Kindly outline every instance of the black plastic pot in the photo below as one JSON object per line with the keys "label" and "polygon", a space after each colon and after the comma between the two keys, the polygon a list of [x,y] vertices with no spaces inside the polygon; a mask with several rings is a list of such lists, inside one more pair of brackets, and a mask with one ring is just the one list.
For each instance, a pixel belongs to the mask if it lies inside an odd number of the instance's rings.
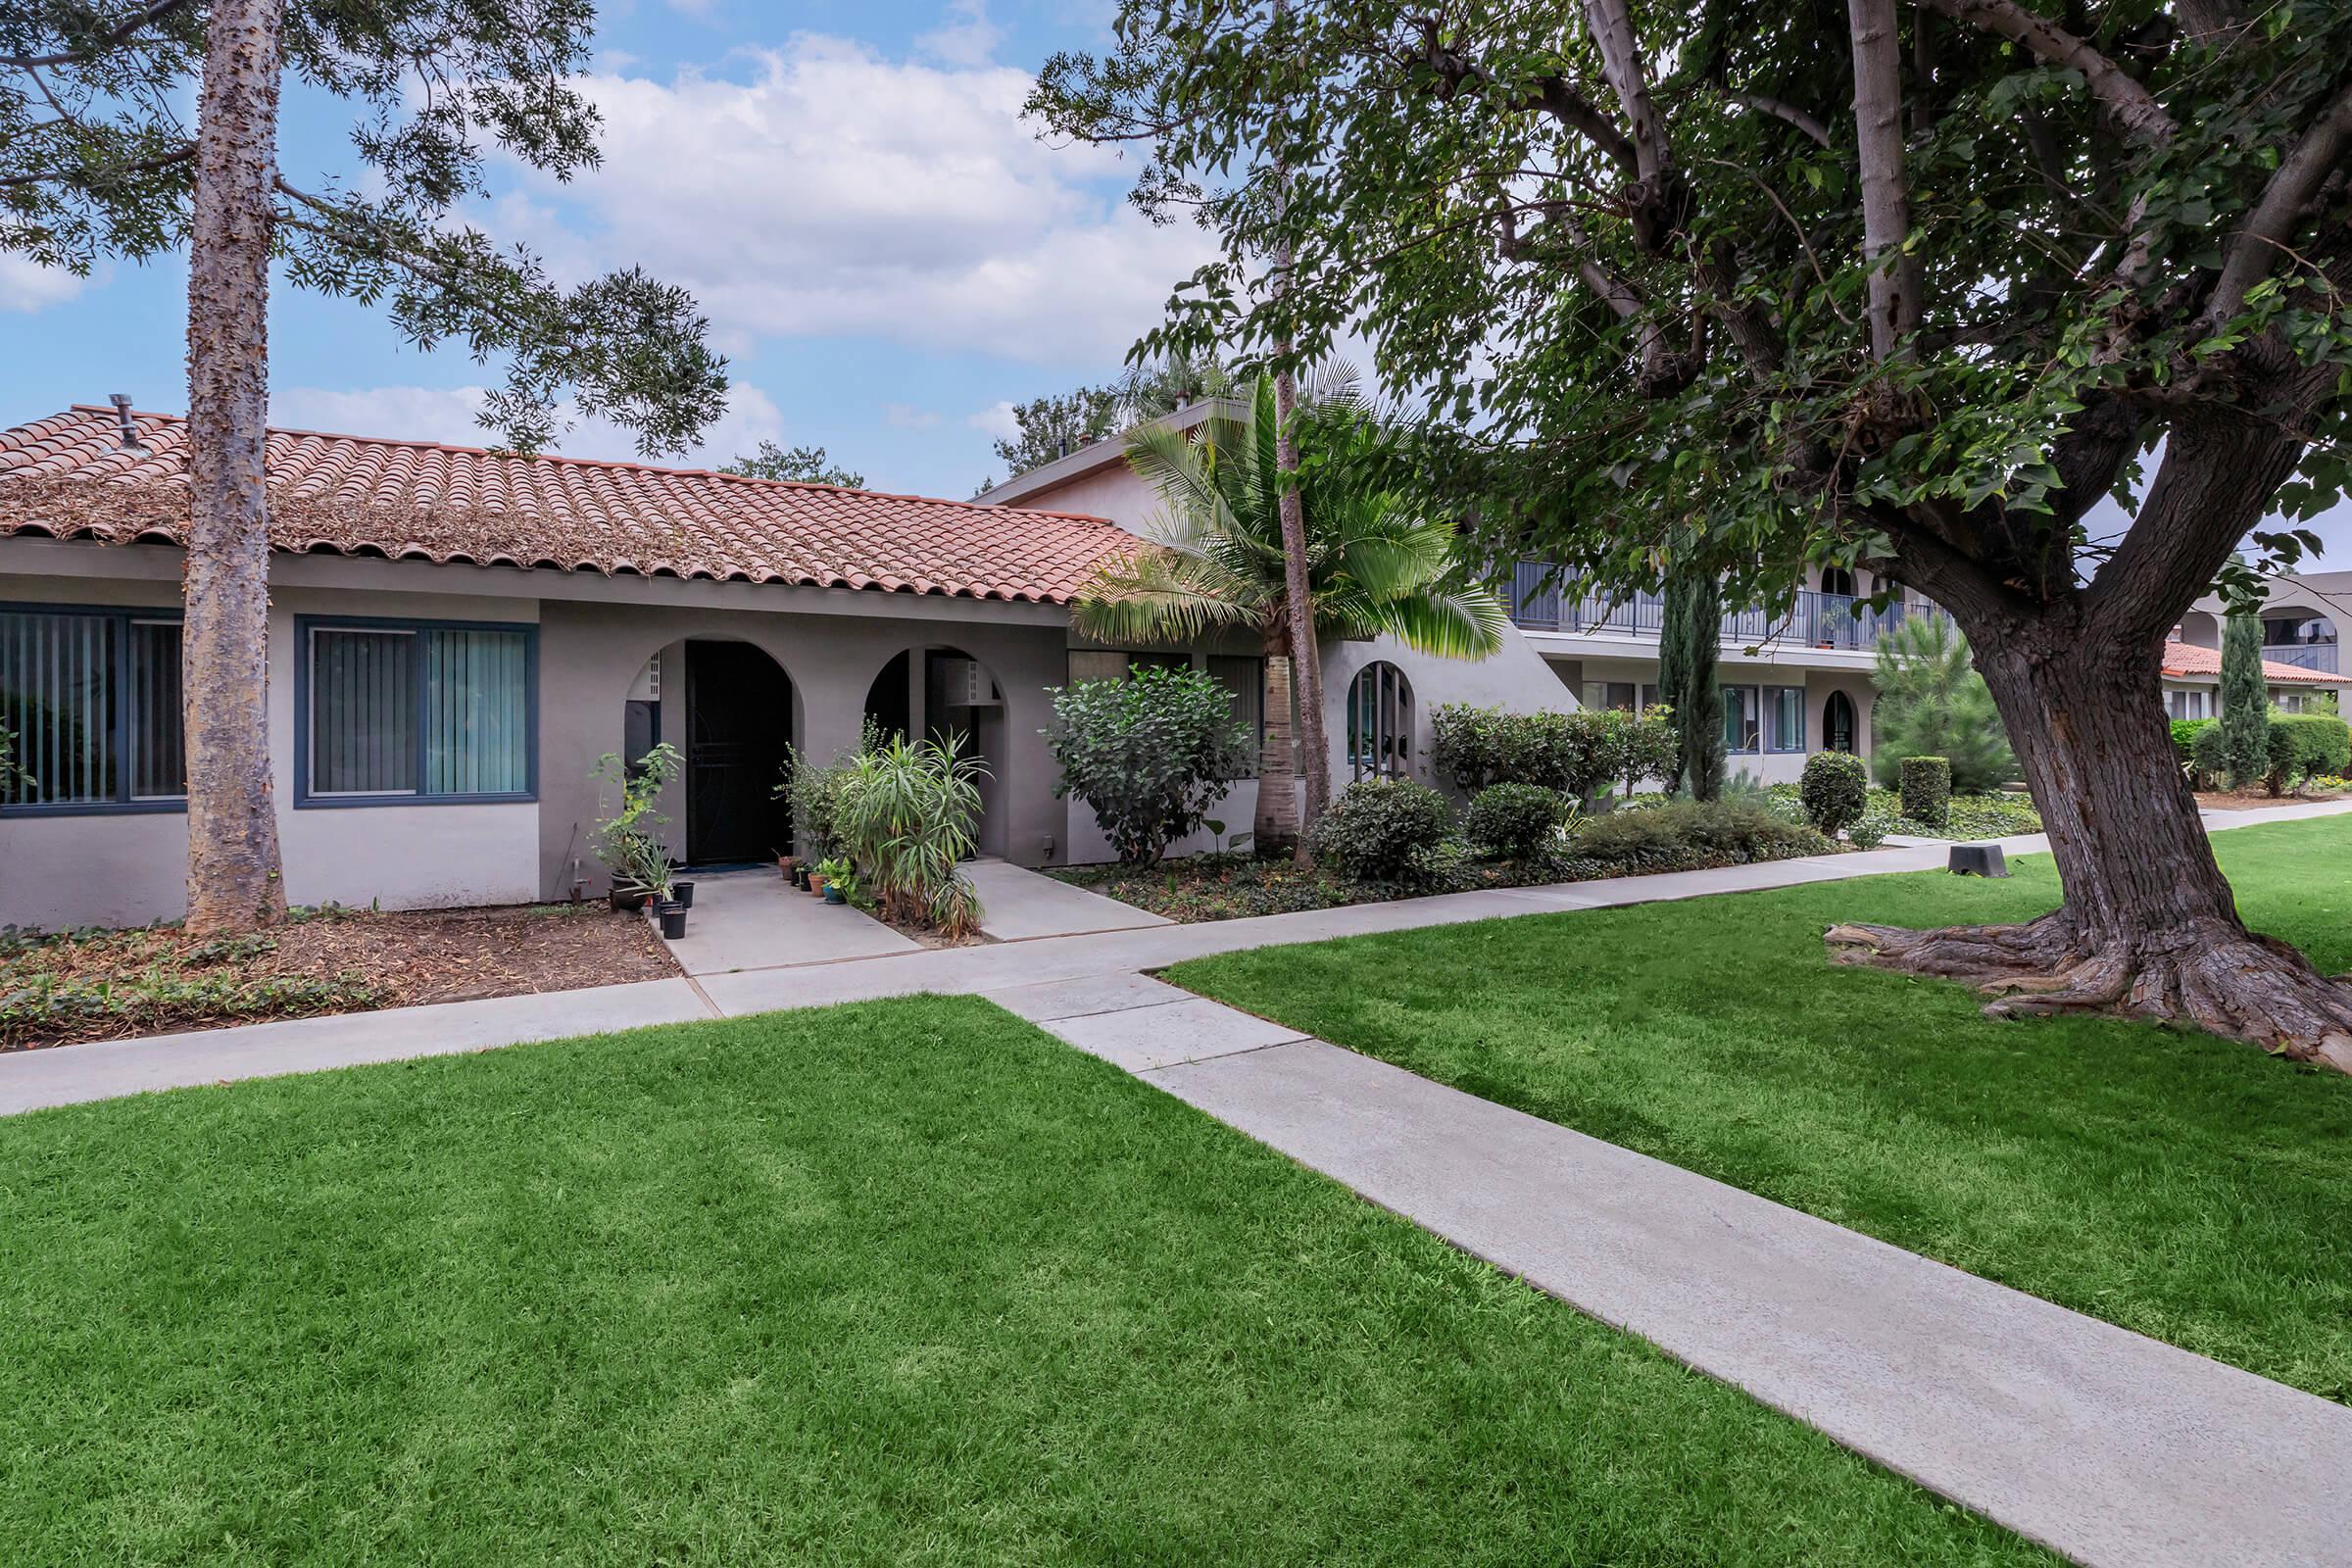
{"label": "black plastic pot", "polygon": [[662,938],[673,941],[683,939],[686,933],[686,906],[673,900],[665,902],[659,906],[659,910]]}
{"label": "black plastic pot", "polygon": [[647,903],[647,895],[642,892],[626,892],[616,889],[610,892],[609,899],[612,909],[616,912],[629,913],[641,911]]}
{"label": "black plastic pot", "polygon": [[681,880],[673,883],[672,890],[674,901],[682,907],[689,908],[693,907],[695,883],[690,880]]}
{"label": "black plastic pot", "polygon": [[793,886],[798,890],[807,891],[809,887],[809,871],[806,865],[795,865],[792,875]]}

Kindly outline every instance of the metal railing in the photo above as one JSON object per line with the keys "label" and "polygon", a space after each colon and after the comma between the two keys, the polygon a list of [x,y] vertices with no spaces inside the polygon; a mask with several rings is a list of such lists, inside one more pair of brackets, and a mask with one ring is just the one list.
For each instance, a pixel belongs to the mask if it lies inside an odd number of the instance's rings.
{"label": "metal railing", "polygon": [[2260,655],[2265,661],[2324,673],[2339,672],[2338,646],[2334,644],[2296,643],[2291,644],[2265,646]]}
{"label": "metal railing", "polygon": [[[1722,638],[1743,646],[1771,642],[1848,650],[1869,649],[1907,618],[1946,613],[1926,601],[1904,601],[1874,610],[1853,596],[1800,590],[1790,611],[1777,614],[1756,606],[1724,612]],[[1564,597],[1545,563],[1521,561],[1515,566],[1508,593],[1510,619],[1524,630],[1656,636],[1662,627],[1663,608],[1661,597],[1644,591],[1619,596]]]}

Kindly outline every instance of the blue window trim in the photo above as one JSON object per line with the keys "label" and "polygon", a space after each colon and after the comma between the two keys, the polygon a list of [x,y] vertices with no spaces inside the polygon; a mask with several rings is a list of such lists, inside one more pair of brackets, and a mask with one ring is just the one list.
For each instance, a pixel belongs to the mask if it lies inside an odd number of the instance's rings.
{"label": "blue window trim", "polygon": [[[538,625],[530,623],[327,615],[295,616],[294,764],[294,809],[370,808],[537,803],[539,781]],[[312,662],[312,632],[316,630],[390,630],[422,633],[437,630],[511,632],[523,633],[525,654],[526,789],[517,793],[425,794],[427,682],[420,666],[415,678],[417,743],[416,792],[405,794],[313,796],[310,789],[311,760],[310,732]],[[415,656],[421,666],[426,639],[420,634],[415,642]]]}
{"label": "blue window trim", "polygon": [[1778,692],[1797,693],[1797,712],[1800,725],[1807,725],[1805,687],[1781,684],[1727,682],[1718,689],[1727,693],[1734,690],[1746,692],[1754,698],[1757,744],[1750,748],[1730,745],[1728,708],[1726,745],[1727,755],[1747,757],[1805,755],[1810,735],[1801,738],[1795,747],[1775,744],[1778,738],[1774,728],[1774,697]]}
{"label": "blue window trim", "polygon": [[[113,756],[117,779],[115,799],[106,801],[0,805],[0,818],[61,817],[134,814],[185,814],[185,796],[138,800],[129,797],[129,701],[116,701],[108,728],[108,745]],[[119,682],[125,678],[129,661],[129,627],[134,620],[182,622],[184,616],[179,606],[93,605],[0,601],[0,613],[71,614],[106,618],[111,621],[109,644],[110,675]]]}

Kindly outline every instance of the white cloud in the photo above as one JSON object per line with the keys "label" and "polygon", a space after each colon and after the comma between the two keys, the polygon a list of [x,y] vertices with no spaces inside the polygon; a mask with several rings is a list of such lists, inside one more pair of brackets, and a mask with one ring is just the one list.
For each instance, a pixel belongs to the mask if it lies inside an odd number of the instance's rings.
{"label": "white cloud", "polygon": [[522,171],[529,192],[478,213],[486,230],[541,246],[560,274],[635,264],[693,290],[731,353],[756,337],[874,334],[933,351],[976,350],[1051,364],[1115,362],[1158,318],[1170,287],[1207,256],[1207,239],[1190,225],[1154,227],[1122,201],[1133,171],[1106,149],[1046,145],[1019,114],[1033,78],[1013,68],[891,61],[853,41],[801,34],[787,50],[756,53],[752,79],[732,82],[686,74],[667,83],[610,73],[582,80],[603,115],[603,166],[564,189]]}
{"label": "white cloud", "polygon": [[[348,390],[297,386],[272,393],[270,421],[278,426],[378,437],[432,441],[468,446],[491,445],[492,435],[475,420],[487,395],[481,386],[438,388],[399,385]],[[779,440],[785,433],[785,421],[772,400],[757,386],[739,380],[730,389],[727,408],[706,430],[695,454],[656,461],[689,466],[715,466],[756,450],[761,440]],[[549,449],[565,456],[629,461],[640,459],[633,434],[606,418],[572,418],[573,428],[558,436]]]}
{"label": "white cloud", "polygon": [[949,20],[939,27],[916,38],[916,46],[923,53],[953,66],[975,67],[987,64],[1004,35],[1003,28],[989,21],[986,0],[953,0],[948,9]]}
{"label": "white cloud", "polygon": [[938,413],[902,402],[884,403],[883,410],[886,422],[894,427],[914,430],[929,429],[937,426],[942,418]]}
{"label": "white cloud", "polygon": [[1017,440],[1020,434],[1020,427],[1011,400],[1003,400],[988,408],[968,416],[964,423],[993,437],[1008,440]]}
{"label": "white cloud", "polygon": [[0,252],[0,310],[29,313],[73,299],[84,287],[85,279],[63,269],[43,267],[19,254]]}

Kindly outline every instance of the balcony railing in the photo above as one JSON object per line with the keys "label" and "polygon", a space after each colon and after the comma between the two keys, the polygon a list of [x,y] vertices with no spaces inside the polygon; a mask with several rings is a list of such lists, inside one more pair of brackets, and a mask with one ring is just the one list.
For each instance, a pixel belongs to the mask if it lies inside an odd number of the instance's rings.
{"label": "balcony railing", "polygon": [[2261,657],[2267,662],[2280,663],[2318,672],[2333,674],[2339,671],[2337,644],[2295,643],[2263,647]]}
{"label": "balcony railing", "polygon": [[[1791,610],[1778,614],[1756,607],[1726,612],[1723,617],[1722,640],[1743,646],[1772,642],[1847,650],[1868,650],[1904,620],[1917,615],[1943,615],[1941,609],[1923,601],[1906,601],[1874,610],[1852,596],[1800,591]],[[1656,637],[1662,627],[1663,608],[1661,597],[1644,591],[1621,596],[1564,597],[1544,563],[1521,561],[1515,567],[1509,594],[1510,618],[1524,630]]]}

